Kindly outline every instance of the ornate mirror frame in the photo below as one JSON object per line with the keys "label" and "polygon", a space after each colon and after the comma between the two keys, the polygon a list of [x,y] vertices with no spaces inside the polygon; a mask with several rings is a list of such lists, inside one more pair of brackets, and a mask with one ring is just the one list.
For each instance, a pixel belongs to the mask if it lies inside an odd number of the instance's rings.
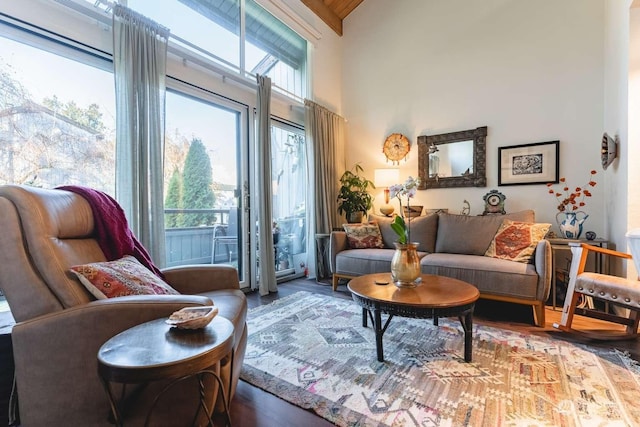
{"label": "ornate mirror frame", "polygon": [[[486,187],[486,146],[487,126],[474,129],[443,134],[426,136],[426,135],[418,136],[417,140],[419,155],[419,168],[418,175],[420,179],[420,184],[418,188],[421,190],[432,188],[480,187]],[[473,172],[465,175],[452,177],[440,177],[430,178],[429,167],[429,155],[430,147],[469,140],[473,140]]]}

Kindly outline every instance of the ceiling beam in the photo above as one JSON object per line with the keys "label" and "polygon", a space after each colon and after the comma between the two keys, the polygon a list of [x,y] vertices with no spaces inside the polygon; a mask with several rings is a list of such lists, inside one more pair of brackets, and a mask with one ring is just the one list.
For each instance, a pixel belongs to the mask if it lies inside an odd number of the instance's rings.
{"label": "ceiling beam", "polygon": [[343,30],[342,21],[333,11],[328,8],[322,0],[301,0],[307,7],[319,17],[332,29],[340,36],[344,35],[343,34]]}

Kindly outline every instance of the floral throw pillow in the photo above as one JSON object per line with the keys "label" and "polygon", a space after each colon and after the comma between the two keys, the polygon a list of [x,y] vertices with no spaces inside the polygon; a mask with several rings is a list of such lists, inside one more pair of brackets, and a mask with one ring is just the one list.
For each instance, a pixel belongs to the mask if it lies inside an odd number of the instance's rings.
{"label": "floral throw pillow", "polygon": [[135,257],[128,255],[120,259],[113,261],[94,263],[70,267],[70,271],[75,274],[88,291],[98,299],[103,299],[131,295],[144,295],[179,294],[178,292],[139,262]]}
{"label": "floral throw pillow", "polygon": [[485,254],[485,256],[525,263],[532,263],[535,250],[537,245],[546,235],[551,225],[546,223],[533,223],[504,220],[498,230]]}
{"label": "floral throw pillow", "polygon": [[380,248],[384,247],[380,229],[377,223],[371,223],[369,224],[363,223],[357,224],[343,224],[343,227],[346,233],[349,246],[353,249]]}

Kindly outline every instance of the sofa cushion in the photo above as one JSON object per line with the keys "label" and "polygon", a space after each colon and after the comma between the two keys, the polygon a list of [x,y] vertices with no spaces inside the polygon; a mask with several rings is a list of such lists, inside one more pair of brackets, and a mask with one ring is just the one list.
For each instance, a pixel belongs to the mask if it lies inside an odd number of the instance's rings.
{"label": "sofa cushion", "polygon": [[[411,218],[410,225],[410,241],[418,243],[418,251],[431,253],[435,251],[436,235],[438,224],[438,214],[430,214],[423,216],[415,217]],[[391,225],[393,221],[393,217],[389,217],[376,215],[369,215],[369,222],[375,222],[379,225],[382,236],[383,242],[385,248],[395,248],[394,243],[398,238],[397,234],[392,230]]]}
{"label": "sofa cushion", "polygon": [[353,249],[383,248],[383,241],[378,224],[374,223],[369,224],[365,223],[359,223],[355,224],[343,224],[343,227],[346,233],[349,246]]}
{"label": "sofa cushion", "polygon": [[534,300],[537,298],[539,278],[534,265],[514,262],[506,260],[482,256],[442,253],[434,253],[421,258],[421,273],[440,275],[465,281],[477,287],[482,294]]}
{"label": "sofa cushion", "polygon": [[[348,276],[360,276],[364,274],[391,272],[391,261],[396,249],[348,249],[340,252],[336,257],[336,262],[335,273]],[[428,254],[418,251],[418,258],[422,258]]]}
{"label": "sofa cushion", "polygon": [[488,248],[503,220],[507,219],[515,221],[528,222],[535,222],[535,215],[533,210],[526,210],[524,211],[501,215],[472,216],[468,215],[460,215],[444,213],[439,213],[435,253],[442,253],[466,254],[483,256]]}
{"label": "sofa cushion", "polygon": [[543,239],[551,226],[551,224],[545,223],[533,223],[513,221],[505,219],[497,231],[486,252],[485,256],[525,263],[532,263],[535,250],[539,241]]}
{"label": "sofa cushion", "polygon": [[92,263],[83,265],[72,266],[70,270],[88,290],[92,294],[98,299],[103,299],[131,295],[171,294],[178,295],[177,291],[141,264],[135,257],[128,255],[120,259],[113,261]]}

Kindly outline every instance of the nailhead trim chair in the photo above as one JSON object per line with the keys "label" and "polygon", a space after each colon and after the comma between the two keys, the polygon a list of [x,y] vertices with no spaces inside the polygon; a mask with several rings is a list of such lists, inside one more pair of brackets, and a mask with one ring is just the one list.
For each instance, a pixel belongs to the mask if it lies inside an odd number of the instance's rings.
{"label": "nailhead trim chair", "polygon": [[[638,326],[640,322],[640,281],[584,271],[589,252],[631,260],[632,256],[628,254],[590,245],[589,244],[570,244],[573,255],[566,298],[560,323],[555,325],[560,330],[576,332],[593,339],[607,340],[636,338],[638,334]],[[625,331],[608,331],[604,330],[592,331],[577,330],[571,327],[575,313],[589,317],[620,324],[626,326]],[[606,302],[611,306],[629,310],[629,315],[627,316],[596,310],[591,307],[585,308],[579,307],[581,295]]]}

